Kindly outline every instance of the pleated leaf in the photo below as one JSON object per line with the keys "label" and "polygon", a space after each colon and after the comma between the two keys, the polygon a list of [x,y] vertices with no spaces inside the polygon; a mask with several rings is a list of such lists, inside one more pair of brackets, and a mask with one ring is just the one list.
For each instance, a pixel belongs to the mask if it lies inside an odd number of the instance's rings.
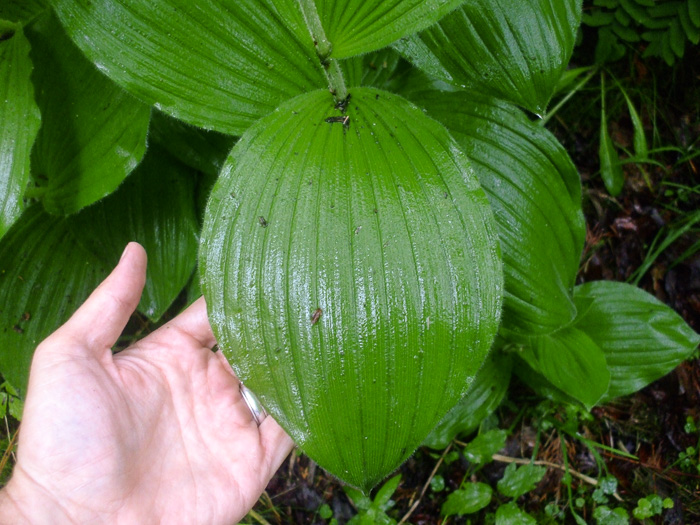
{"label": "pleated leaf", "polygon": [[580,404],[581,402],[575,398],[567,394],[562,390],[556,387],[534,368],[538,366],[529,347],[525,347],[518,353],[518,357],[514,358],[513,371],[520,380],[533,390],[540,397],[549,399],[560,404]]}
{"label": "pleated leaf", "polygon": [[551,133],[527,119],[522,111],[508,103],[474,92],[453,92],[426,91],[411,94],[411,99],[448,128],[472,162],[475,172],[491,203],[498,226],[503,256],[505,280],[502,333],[539,334],[551,332],[573,320],[576,310],[571,296],[585,237],[585,224],[581,207],[580,178],[568,155]]}
{"label": "pleated leaf", "polygon": [[236,145],[218,180],[207,210],[200,253],[202,286],[216,338],[240,377],[308,455],[339,478],[366,491],[401,464],[467,390],[488,351],[498,324],[502,278],[495,227],[487,200],[462,153],[444,128],[410,103],[393,94],[369,88],[355,88],[344,118],[334,108],[333,98],[324,90],[297,97],[251,128]]}
{"label": "pleated leaf", "polygon": [[109,269],[96,255],[85,249],[71,232],[66,219],[49,215],[37,204],[25,211],[21,218],[0,242],[0,369],[6,380],[19,389],[21,397],[25,397],[30,363],[34,350],[39,343],[65,321],[108,273]]}
{"label": "pleated leaf", "polygon": [[149,141],[157,143],[181,162],[207,175],[217,176],[236,140],[235,137],[196,127],[169,116],[157,110],[152,110],[149,131]]}
{"label": "pleated leaf", "polygon": [[70,218],[71,231],[79,241],[109,267],[116,265],[126,244],[131,241],[137,241],[143,245],[148,255],[148,276],[138,310],[156,322],[170,306],[188,282],[196,265],[198,242],[198,225],[195,196],[195,175],[191,170],[178,162],[158,147],[151,145],[148,153],[137,169],[114,194]]}
{"label": "pleated leaf", "polygon": [[367,86],[383,88],[385,84],[396,71],[401,56],[391,48],[386,48],[379,51],[365,55],[350,58],[341,62],[341,66],[343,70],[345,80],[347,87]]}
{"label": "pleated leaf", "polygon": [[604,352],[585,332],[575,327],[568,326],[552,334],[530,338],[530,348],[520,354],[533,369],[546,378],[554,387],[580,402],[589,409],[599,402],[608,389],[611,375],[608,369]]}
{"label": "pleated leaf", "polygon": [[22,199],[30,176],[30,152],[40,124],[40,112],[33,98],[34,93],[30,78],[32,65],[29,55],[30,45],[23,33],[21,26],[0,20],[0,239],[21,214],[24,207]]}
{"label": "pleated leaf", "polygon": [[501,353],[492,352],[476,376],[467,394],[452,408],[432,431],[422,445],[438,450],[444,449],[455,437],[468,434],[476,430],[483,420],[491,414],[500,404],[507,392],[511,376],[511,360]]}
{"label": "pleated leaf", "polygon": [[311,37],[303,19],[297,0],[207,0],[195,2],[188,0],[56,0],[54,5],[69,34],[98,68],[131,93],[169,114],[193,124],[235,135],[240,134],[254,122],[274,109],[280,102],[302,93],[327,86]]}
{"label": "pleated leaf", "polygon": [[471,87],[483,92],[487,92],[517,104],[537,114],[543,114],[572,53],[581,14],[581,0],[471,0],[418,36],[424,45],[408,42],[400,45],[419,67],[424,67],[428,73],[443,71],[442,77],[456,86]]}
{"label": "pleated leaf", "polygon": [[423,30],[435,23],[460,5],[465,0],[301,0],[305,2],[314,2],[327,37],[333,46],[332,56],[336,58],[345,58],[378,50],[401,38]]}
{"label": "pleated leaf", "polygon": [[35,84],[37,101],[42,113],[42,123],[32,155],[32,171],[35,181],[39,186],[36,195],[40,197],[46,210],[54,214],[73,214],[111,193],[136,166],[144,155],[150,112],[149,108],[129,95],[99,72],[82,54],[66,35],[56,17],[50,11],[26,30],[32,45],[32,57],[35,68],[33,79]]}
{"label": "pleated leaf", "polygon": [[690,356],[700,342],[700,337],[677,313],[648,293],[631,285],[617,282],[600,281],[587,283],[576,288],[574,297],[577,304],[589,303],[590,307],[575,326],[586,333],[604,352],[611,377],[610,386],[603,401],[633,393],[666,374]]}

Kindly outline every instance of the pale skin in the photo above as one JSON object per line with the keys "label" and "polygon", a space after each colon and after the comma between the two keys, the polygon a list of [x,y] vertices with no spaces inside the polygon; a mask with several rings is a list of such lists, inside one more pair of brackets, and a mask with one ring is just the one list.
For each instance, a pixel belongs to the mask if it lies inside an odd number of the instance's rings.
{"label": "pale skin", "polygon": [[294,444],[270,416],[257,426],[239,391],[239,382],[222,353],[210,351],[216,342],[207,319],[205,302],[202,298],[169,323],[116,355],[111,350],[139,302],[145,280],[146,254],[140,245],[130,242],[118,266],[63,326],[38,346],[34,356],[19,439],[16,464],[11,480],[0,493],[0,523],[103,523],[234,524],[246,515]]}

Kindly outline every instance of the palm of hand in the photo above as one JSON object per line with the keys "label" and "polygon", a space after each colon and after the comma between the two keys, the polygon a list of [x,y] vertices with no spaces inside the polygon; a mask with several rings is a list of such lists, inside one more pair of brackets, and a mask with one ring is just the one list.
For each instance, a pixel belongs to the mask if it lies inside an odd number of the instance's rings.
{"label": "palm of hand", "polygon": [[[90,309],[93,300],[126,263],[126,259],[71,320],[40,346],[35,355],[21,433],[17,467],[13,478],[30,480],[67,509],[80,508],[80,515],[69,516],[76,521],[96,519],[112,522],[232,523],[242,518],[264,489],[266,484],[291,447],[291,441],[270,417],[258,428],[239,392],[239,383],[222,354],[210,351],[215,342],[207,321],[204,301],[200,300],[176,319],[114,357],[109,349],[125,324],[124,310],[134,311],[140,293],[126,301],[101,292],[120,311],[105,315],[105,305]],[[84,333],[96,327],[87,321],[95,314],[114,323],[100,335]],[[133,275],[126,275],[127,282],[133,282]]]}

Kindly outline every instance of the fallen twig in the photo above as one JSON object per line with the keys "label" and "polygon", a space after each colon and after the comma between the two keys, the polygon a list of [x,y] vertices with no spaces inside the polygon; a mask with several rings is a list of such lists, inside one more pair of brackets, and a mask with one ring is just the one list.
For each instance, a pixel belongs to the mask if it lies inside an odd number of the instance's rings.
{"label": "fallen twig", "polygon": [[[533,461],[521,458],[516,458],[495,454],[491,457],[495,461],[509,463],[513,463],[521,465],[532,464],[539,466],[544,466],[550,468],[556,469],[569,474],[581,480],[594,486],[598,486],[598,480],[594,478],[558,464],[543,460],[535,460]],[[622,498],[616,492],[612,495],[616,500],[622,502]]]}
{"label": "fallen twig", "polygon": [[[423,487],[417,500],[411,505],[410,500],[409,503],[410,507],[408,511],[402,518],[397,525],[401,525],[406,522],[418,506],[426,492],[429,485],[432,480],[436,474],[439,468],[447,454],[453,445],[451,443],[443,452],[429,476]],[[414,495],[415,498],[415,492]]]}

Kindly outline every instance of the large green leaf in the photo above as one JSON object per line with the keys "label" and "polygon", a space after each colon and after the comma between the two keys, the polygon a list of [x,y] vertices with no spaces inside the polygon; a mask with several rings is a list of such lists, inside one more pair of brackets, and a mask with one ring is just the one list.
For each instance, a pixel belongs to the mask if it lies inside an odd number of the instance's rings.
{"label": "large green leaf", "polygon": [[543,114],[561,75],[567,65],[573,49],[581,14],[581,0],[471,0],[433,26],[419,35],[397,43],[397,48],[417,65],[432,74],[457,86],[474,88],[480,91],[491,93],[522,106],[537,114]]}
{"label": "large green leaf", "polygon": [[0,372],[12,384],[19,389],[22,398],[26,393],[29,368],[34,349],[43,339],[64,322],[106,275],[109,269],[91,252],[84,249],[71,232],[66,219],[46,214],[40,206],[36,205],[29,208],[1,241],[0,250]]}
{"label": "large green leaf", "polygon": [[700,338],[677,313],[643,290],[625,283],[601,281],[589,283],[576,287],[574,297],[577,304],[591,304],[576,324],[577,328],[583,331],[604,351],[611,377],[610,386],[604,398],[606,400],[635,392],[669,372],[690,355],[700,342]]}
{"label": "large green leaf", "polygon": [[139,163],[145,151],[150,110],[98,72],[66,35],[53,13],[47,13],[28,28],[27,33],[32,45],[32,57],[35,67],[33,78],[35,84],[37,101],[42,112],[42,124],[32,154],[32,174],[39,187],[36,191],[48,212],[55,214],[71,214],[111,193]]}
{"label": "large green leaf", "polygon": [[431,432],[423,443],[424,446],[440,450],[445,448],[457,435],[465,435],[477,429],[483,420],[495,410],[504,398],[509,386],[511,375],[511,362],[510,357],[499,352],[492,352],[476,376],[467,393],[445,416]]}
{"label": "large green leaf", "polygon": [[137,169],[114,194],[70,218],[71,230],[80,243],[109,266],[116,266],[125,245],[131,241],[137,241],[143,245],[148,254],[148,277],[138,309],[154,321],[158,320],[172,303],[188,282],[196,265],[199,227],[197,217],[195,197],[195,177],[193,172],[156,147],[151,145],[148,153]]}
{"label": "large green leaf", "polygon": [[294,99],[252,127],[235,146],[215,188],[207,210],[200,254],[203,288],[216,338],[240,377],[309,456],[344,481],[367,490],[402,463],[465,392],[486,356],[498,324],[502,278],[495,227],[488,201],[468,167],[466,158],[444,128],[398,96],[369,88],[355,88],[346,116],[341,118],[328,91],[318,91]]}
{"label": "large green leaf", "polygon": [[345,58],[378,50],[390,44],[398,39],[425,29],[462,4],[465,0],[299,0],[304,3],[314,3],[327,37],[332,45],[332,56],[336,58]]}
{"label": "large green leaf", "polygon": [[411,94],[411,99],[448,128],[472,162],[478,179],[489,197],[499,229],[504,262],[505,282],[502,333],[548,333],[572,321],[576,312],[571,296],[585,236],[585,224],[581,208],[580,179],[574,166],[564,149],[550,133],[531,121],[517,108],[505,102],[473,92],[458,91],[454,92],[425,91]]}
{"label": "large green leaf", "polygon": [[0,20],[0,239],[21,214],[23,207],[22,198],[29,179],[30,171],[30,152],[40,124],[40,113],[33,96],[33,89],[30,78],[32,65],[29,55],[30,46],[22,31],[21,26]]}
{"label": "large green leaf", "polygon": [[279,103],[296,95],[327,86],[311,37],[302,17],[297,0],[112,0],[55,0],[55,7],[69,34],[100,70],[137,97],[167,113],[193,124],[235,135],[241,133],[254,122],[274,109]]}

